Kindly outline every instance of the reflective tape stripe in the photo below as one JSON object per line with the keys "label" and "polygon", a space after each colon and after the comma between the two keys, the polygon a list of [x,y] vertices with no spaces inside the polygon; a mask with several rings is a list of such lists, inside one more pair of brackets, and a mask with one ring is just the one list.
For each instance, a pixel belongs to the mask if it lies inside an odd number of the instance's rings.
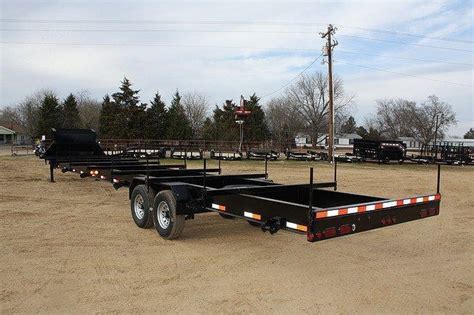
{"label": "reflective tape stripe", "polygon": [[286,226],[289,228],[302,231],[305,232],[307,232],[307,226],[296,224],[294,223],[288,222],[287,221]]}
{"label": "reflective tape stripe", "polygon": [[325,218],[357,213],[362,213],[367,211],[371,211],[383,209],[387,209],[402,206],[418,203],[425,203],[442,199],[440,194],[404,199],[376,203],[354,207],[345,208],[337,209],[324,210],[316,212],[315,215],[316,219],[321,219]]}
{"label": "reflective tape stripe", "polygon": [[358,207],[350,207],[352,208],[348,208],[348,213],[350,214],[359,212],[358,211]]}
{"label": "reflective tape stripe", "polygon": [[248,212],[244,212],[244,216],[250,218],[258,220],[261,220],[261,215]]}
{"label": "reflective tape stripe", "polygon": [[395,207],[397,204],[397,202],[395,201],[391,201],[393,202],[386,202],[382,204],[383,206],[383,208]]}
{"label": "reflective tape stripe", "polygon": [[226,207],[222,205],[212,203],[211,206],[212,208],[217,210],[224,211],[226,210]]}

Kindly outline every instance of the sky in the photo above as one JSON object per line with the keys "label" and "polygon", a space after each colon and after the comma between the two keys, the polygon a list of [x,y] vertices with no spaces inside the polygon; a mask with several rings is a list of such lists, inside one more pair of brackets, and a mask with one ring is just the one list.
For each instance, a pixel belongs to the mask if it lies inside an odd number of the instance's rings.
{"label": "sky", "polygon": [[[241,94],[263,96],[262,105],[284,92],[284,87],[318,57],[325,42],[319,35],[331,23],[337,27],[335,39],[339,42],[334,51],[334,73],[343,80],[348,94],[355,95],[355,103],[350,112],[360,124],[375,111],[377,98],[404,98],[420,103],[433,94],[453,106],[459,123],[448,131],[448,136],[461,136],[470,128],[474,128],[474,75],[473,1],[404,1],[363,0],[359,1],[261,1],[97,0],[93,1],[15,0],[0,0],[0,107],[16,104],[35,91],[46,88],[52,89],[63,99],[71,92],[88,91],[91,96],[100,99],[105,95],[116,92],[124,76],[130,79],[140,94],[142,102],[148,102],[158,90],[168,104],[177,88],[181,94],[196,91],[207,96],[212,106],[223,103],[225,99],[239,100]],[[304,73],[327,72],[327,65],[321,63],[320,58]]]}

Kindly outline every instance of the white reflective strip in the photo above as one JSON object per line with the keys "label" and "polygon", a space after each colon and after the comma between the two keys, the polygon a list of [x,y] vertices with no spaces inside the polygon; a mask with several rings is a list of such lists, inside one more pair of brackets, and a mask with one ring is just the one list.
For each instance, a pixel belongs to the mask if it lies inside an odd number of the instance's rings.
{"label": "white reflective strip", "polygon": [[297,224],[289,222],[286,222],[286,225],[288,228],[297,229]]}
{"label": "white reflective strip", "polygon": [[407,205],[411,203],[411,200],[409,199],[404,199],[403,202],[404,205]]}
{"label": "white reflective strip", "polygon": [[219,209],[219,205],[217,204],[212,203],[211,207],[214,209],[220,210]]}
{"label": "white reflective strip", "polygon": [[367,205],[366,207],[366,211],[370,211],[375,210],[375,205]]}
{"label": "white reflective strip", "polygon": [[348,209],[348,214],[355,213],[357,213],[358,208],[356,207],[351,207],[349,208]]}
{"label": "white reflective strip", "polygon": [[244,216],[246,217],[253,218],[253,214],[249,212],[244,212]]}
{"label": "white reflective strip", "polygon": [[338,210],[329,210],[331,211],[327,211],[327,216],[329,217],[333,216],[337,216],[338,214]]}
{"label": "white reflective strip", "polygon": [[423,202],[423,197],[419,197],[417,198],[416,199],[417,204],[418,203]]}
{"label": "white reflective strip", "polygon": [[390,201],[392,202],[387,202],[383,203],[383,208],[395,207],[397,204],[397,202],[395,201]]}
{"label": "white reflective strip", "polygon": [[435,196],[430,196],[429,195],[428,200],[431,201],[435,200]]}

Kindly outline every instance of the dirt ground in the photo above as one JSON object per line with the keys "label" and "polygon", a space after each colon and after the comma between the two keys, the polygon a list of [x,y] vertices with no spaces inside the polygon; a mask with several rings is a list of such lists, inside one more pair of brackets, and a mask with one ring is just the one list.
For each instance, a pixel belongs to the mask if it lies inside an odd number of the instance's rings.
{"label": "dirt ground", "polygon": [[[439,216],[316,243],[308,243],[304,236],[282,231],[272,236],[239,220],[224,220],[216,214],[199,215],[194,221],[187,221],[183,236],[179,240],[167,241],[160,238],[154,229],[141,230],[131,220],[127,189],[115,191],[109,183],[56,172],[56,183],[48,183],[49,168],[33,156],[0,156],[0,272],[0,309],[2,313],[139,313],[143,312],[178,313],[416,313],[473,313],[474,276],[473,255],[474,167],[445,167],[442,174],[442,202]],[[435,166],[406,165],[339,164],[339,190],[394,198],[435,192],[436,186]],[[309,165],[315,166],[317,181],[330,180],[332,171],[328,165],[320,163],[278,161],[270,163],[269,176],[276,181],[288,183],[307,182]],[[223,162],[226,173],[263,171],[263,162]]]}

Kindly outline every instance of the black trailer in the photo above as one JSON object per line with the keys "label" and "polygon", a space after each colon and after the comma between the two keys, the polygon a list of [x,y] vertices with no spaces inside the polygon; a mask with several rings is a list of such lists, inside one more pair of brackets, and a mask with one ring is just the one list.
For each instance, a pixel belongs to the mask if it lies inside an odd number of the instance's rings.
{"label": "black trailer", "polygon": [[379,163],[384,163],[392,161],[396,161],[401,164],[405,160],[406,156],[406,145],[402,141],[382,140],[372,140],[354,139],[353,150],[353,155],[360,158],[365,161],[376,161]]}
{"label": "black trailer", "polygon": [[315,160],[318,158],[318,154],[314,151],[306,150],[303,151],[299,150],[295,150],[287,149],[285,153],[287,161],[288,160],[292,159],[290,160],[309,161]]}
{"label": "black trailer", "polygon": [[213,150],[211,150],[210,153],[210,157],[211,159],[220,160],[227,160],[231,161],[242,160],[242,153],[237,151],[229,152],[225,152]]}
{"label": "black trailer", "polygon": [[203,159],[204,155],[203,150],[198,148],[199,149],[195,149],[189,148],[191,149],[185,148],[187,149],[172,148],[170,151],[170,157],[175,159],[192,160],[199,160]]}
{"label": "black trailer", "polygon": [[273,150],[267,151],[258,151],[250,150],[246,152],[246,158],[248,159],[261,160],[267,160],[274,161],[278,159],[280,155],[279,152]]}
{"label": "black trailer", "polygon": [[200,175],[164,178],[139,176],[134,178],[129,187],[129,195],[131,206],[131,214],[135,224],[141,228],[155,227],[160,236],[166,239],[173,239],[179,237],[187,219],[193,219],[195,215],[207,212],[217,212],[226,219],[239,218],[246,220],[250,224],[273,234],[281,229],[306,235],[308,241],[312,242],[360,232],[438,215],[441,196],[439,192],[440,166],[438,166],[438,184],[436,193],[399,199],[393,199],[342,192],[337,192],[336,167],[334,181],[317,183],[313,183],[313,168],[310,169],[310,181],[306,184],[285,185],[269,181],[266,174],[213,175],[206,172]]}

